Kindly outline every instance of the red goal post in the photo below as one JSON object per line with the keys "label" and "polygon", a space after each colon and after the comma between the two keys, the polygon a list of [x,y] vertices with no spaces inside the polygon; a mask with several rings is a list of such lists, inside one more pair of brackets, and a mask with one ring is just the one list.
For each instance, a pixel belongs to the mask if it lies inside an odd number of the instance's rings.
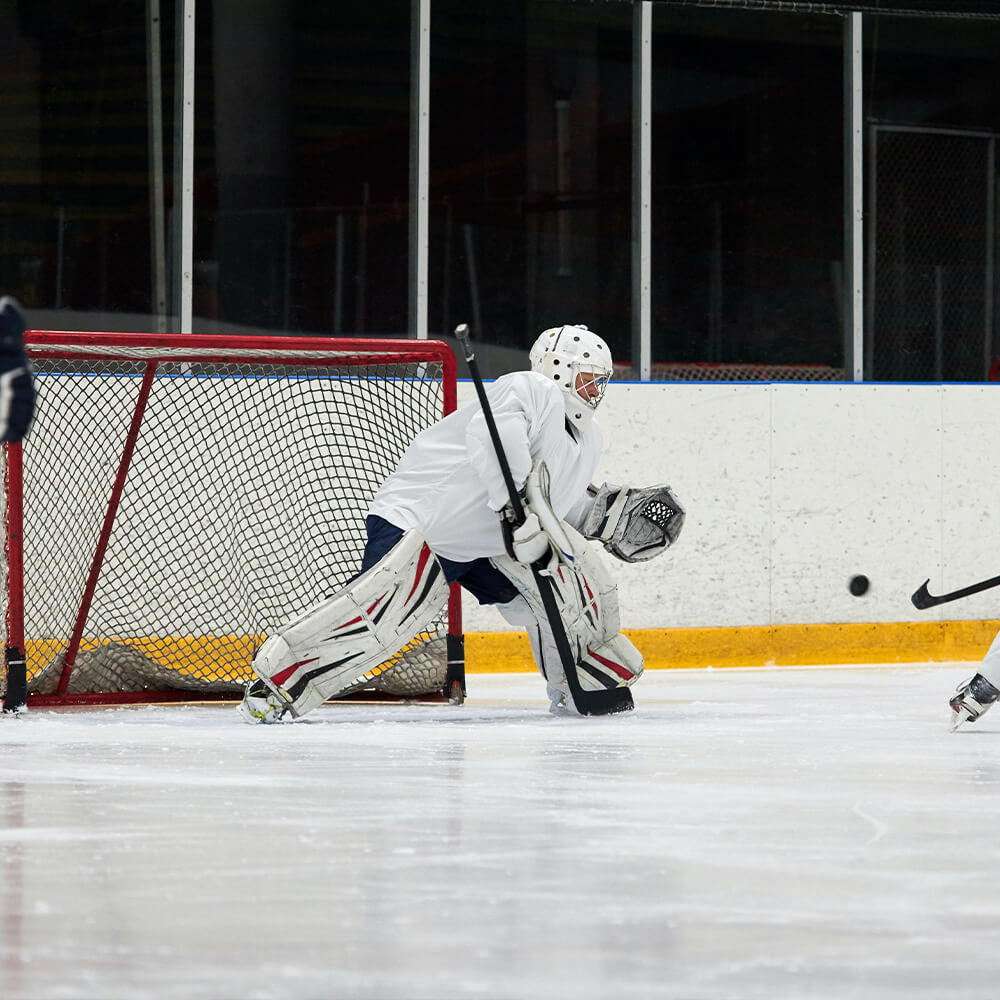
{"label": "red goal post", "polygon": [[[415,435],[456,407],[456,363],[452,349],[441,341],[30,331],[25,338],[38,392],[35,419],[23,444],[6,445],[6,658],[0,689],[5,706],[133,702],[237,697],[249,675],[253,651],[268,633],[345,584],[357,571],[366,536],[364,522],[369,500]],[[455,585],[441,620],[394,658],[371,696],[463,698],[465,687],[460,592]]]}

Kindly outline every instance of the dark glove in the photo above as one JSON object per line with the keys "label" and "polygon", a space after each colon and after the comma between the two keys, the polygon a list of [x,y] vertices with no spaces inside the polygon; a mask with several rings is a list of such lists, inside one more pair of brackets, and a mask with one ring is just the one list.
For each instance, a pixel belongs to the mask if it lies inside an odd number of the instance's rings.
{"label": "dark glove", "polygon": [[25,320],[17,303],[12,297],[4,296],[0,301],[0,442],[20,442],[26,435],[34,415],[35,395],[33,380],[24,347]]}

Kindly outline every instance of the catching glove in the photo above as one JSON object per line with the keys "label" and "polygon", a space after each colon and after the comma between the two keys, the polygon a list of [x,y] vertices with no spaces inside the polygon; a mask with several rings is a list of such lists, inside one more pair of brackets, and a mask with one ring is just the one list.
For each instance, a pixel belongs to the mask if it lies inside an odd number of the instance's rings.
{"label": "catching glove", "polygon": [[684,523],[685,511],[668,486],[662,485],[649,488],[626,488],[606,483],[598,489],[591,487],[589,491],[593,497],[593,505],[581,531],[585,537],[602,542],[611,554],[626,562],[644,561],[659,555],[676,542]]}

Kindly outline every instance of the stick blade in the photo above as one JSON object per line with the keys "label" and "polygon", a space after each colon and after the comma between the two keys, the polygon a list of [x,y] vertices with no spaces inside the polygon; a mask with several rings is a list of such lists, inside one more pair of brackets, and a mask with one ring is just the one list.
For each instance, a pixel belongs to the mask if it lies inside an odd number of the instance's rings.
{"label": "stick blade", "polygon": [[634,709],[634,700],[630,688],[622,686],[604,691],[585,691],[581,690],[573,695],[574,704],[581,715],[586,716],[599,716],[625,713]]}
{"label": "stick blade", "polygon": [[929,578],[915,591],[911,597],[911,601],[916,608],[922,610],[934,606],[937,602],[928,590]]}

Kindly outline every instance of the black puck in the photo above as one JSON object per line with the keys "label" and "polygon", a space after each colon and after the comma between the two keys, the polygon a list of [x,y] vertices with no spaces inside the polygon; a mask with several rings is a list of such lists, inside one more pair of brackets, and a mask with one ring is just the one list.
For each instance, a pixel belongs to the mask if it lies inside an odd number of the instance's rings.
{"label": "black puck", "polygon": [[854,575],[849,582],[849,590],[852,595],[857,596],[862,596],[868,591],[870,584],[869,579],[864,575]]}

